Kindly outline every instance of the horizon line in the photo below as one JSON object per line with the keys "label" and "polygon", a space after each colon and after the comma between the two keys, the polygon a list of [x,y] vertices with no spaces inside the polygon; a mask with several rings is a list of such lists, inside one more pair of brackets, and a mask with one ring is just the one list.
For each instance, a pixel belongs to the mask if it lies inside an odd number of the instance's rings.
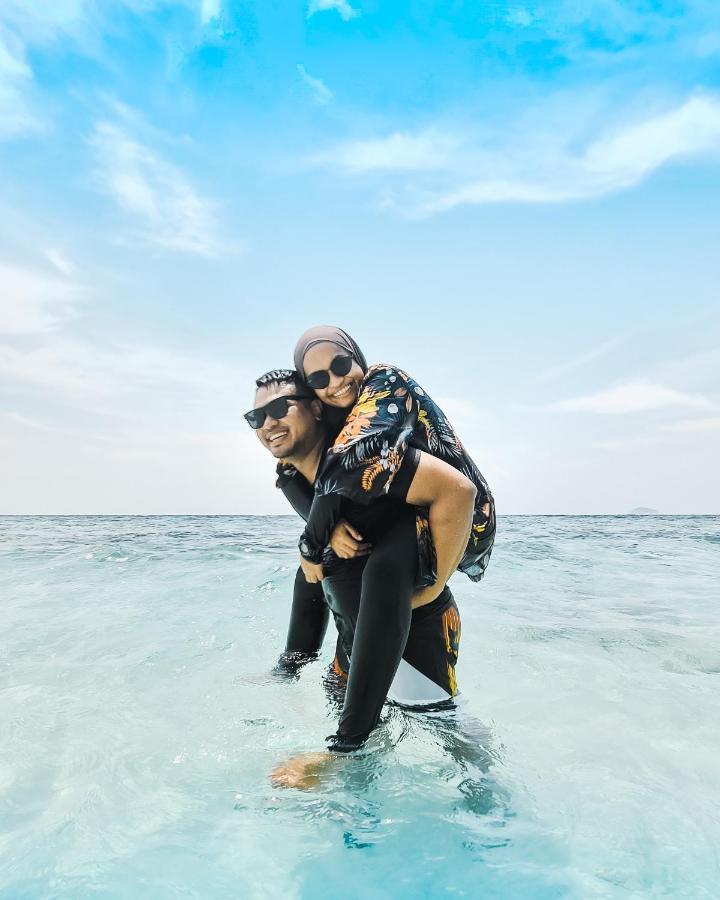
{"label": "horizon line", "polygon": [[[271,518],[302,518],[294,513],[114,513],[110,512],[100,513],[4,513],[0,512],[0,518],[99,518],[103,517],[126,518],[214,518],[242,517]],[[702,512],[684,513],[662,512],[641,513],[625,512],[584,513],[580,512],[566,513],[556,513],[539,512],[535,513],[507,513],[497,514],[497,518],[512,517],[623,517],[643,518],[664,517],[713,517],[720,516],[720,512]]]}

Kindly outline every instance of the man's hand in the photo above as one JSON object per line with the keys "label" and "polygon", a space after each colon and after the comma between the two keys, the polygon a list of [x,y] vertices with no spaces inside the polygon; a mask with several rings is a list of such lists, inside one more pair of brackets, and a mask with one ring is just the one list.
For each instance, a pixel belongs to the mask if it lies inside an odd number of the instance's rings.
{"label": "man's hand", "polygon": [[331,548],[338,557],[345,559],[350,559],[359,556],[365,556],[369,554],[371,550],[371,546],[363,541],[362,535],[352,526],[346,520],[341,519],[335,527],[332,533],[330,544]]}
{"label": "man's hand", "polygon": [[328,772],[331,768],[333,763],[337,762],[336,757],[328,752],[307,752],[290,759],[285,763],[275,768],[271,774],[271,783],[277,787],[288,787],[309,790],[319,786],[322,775]]}
{"label": "man's hand", "polygon": [[315,564],[308,561],[301,557],[300,564],[306,581],[311,584],[321,582],[324,578],[324,574],[322,564]]}

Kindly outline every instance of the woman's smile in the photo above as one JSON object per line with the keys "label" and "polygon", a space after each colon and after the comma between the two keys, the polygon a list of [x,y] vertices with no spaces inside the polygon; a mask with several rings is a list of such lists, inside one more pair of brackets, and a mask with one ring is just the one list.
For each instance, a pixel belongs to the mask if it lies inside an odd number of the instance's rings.
{"label": "woman's smile", "polygon": [[357,386],[355,380],[349,380],[344,385],[333,392],[328,391],[328,396],[334,400],[343,401],[354,399],[357,391]]}

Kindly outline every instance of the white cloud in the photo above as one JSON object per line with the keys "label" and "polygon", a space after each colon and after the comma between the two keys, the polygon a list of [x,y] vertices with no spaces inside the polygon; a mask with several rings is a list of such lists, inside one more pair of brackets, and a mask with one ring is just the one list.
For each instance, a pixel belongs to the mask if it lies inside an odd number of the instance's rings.
{"label": "white cloud", "polygon": [[0,373],[4,380],[39,386],[57,393],[77,392],[83,394],[112,393],[113,381],[108,379],[107,366],[98,365],[98,352],[80,342],[60,341],[30,349],[6,344],[0,344]]}
{"label": "white cloud", "polygon": [[66,33],[83,20],[88,4],[87,0],[56,0],[52,3],[42,5],[24,2],[26,0],[3,0],[0,10],[0,19],[26,41],[40,43],[53,39],[59,33]]}
{"label": "white cloud", "polygon": [[[0,503],[3,512],[239,512],[282,511],[273,486],[273,461],[240,419],[238,387],[249,382],[246,372],[208,358],[156,346],[73,338],[54,332],[18,336],[0,344],[0,381],[13,405],[0,413],[0,441],[4,451]],[[33,408],[42,409],[41,417],[28,412],[29,397]],[[263,468],[268,473],[261,485],[257,474]]]}
{"label": "white cloud", "polygon": [[92,141],[98,161],[97,179],[100,187],[114,199],[120,208],[141,223],[139,235],[146,240],[171,250],[206,256],[215,256],[227,249],[218,236],[215,205],[197,192],[181,169],[129,136],[118,126],[105,122],[97,125]]}
{"label": "white cloud", "polygon": [[22,268],[0,264],[0,334],[9,335],[41,334],[52,330],[77,314],[77,306],[82,298],[82,291],[75,285]]}
{"label": "white cloud", "polygon": [[478,422],[479,417],[477,407],[473,404],[462,398],[445,396],[438,396],[435,401],[446,416],[449,421],[455,429],[460,429],[473,426]]}
{"label": "white cloud", "polygon": [[291,512],[280,492],[274,488],[274,461],[248,428],[242,430],[226,420],[225,427],[191,430],[193,422],[187,428],[168,426],[165,422],[154,428],[136,422],[110,435],[59,428],[39,441],[37,432],[10,427],[3,451],[4,468],[0,475],[0,514],[71,514],[75,513],[120,514],[254,514]]}
{"label": "white cloud", "polygon": [[[54,272],[5,266],[0,267],[0,364],[0,442],[3,452],[0,499],[3,512],[107,511],[208,511],[253,510],[255,496],[274,502],[271,458],[247,466],[265,453],[240,418],[240,389],[249,383],[248,372],[200,354],[108,336],[106,323],[100,332],[89,314],[83,317],[83,332],[95,331],[93,336],[82,336],[76,326],[68,327],[82,300],[84,313],[91,313],[90,297],[68,278]],[[260,462],[266,463],[268,474],[265,494],[255,485]],[[67,269],[63,255],[56,260]]]}
{"label": "white cloud", "polygon": [[45,251],[45,255],[51,264],[62,274],[66,276],[71,276],[75,271],[75,265],[59,250],[55,248],[49,248]]}
{"label": "white cloud", "polygon": [[509,10],[506,17],[506,21],[510,24],[525,28],[530,27],[535,21],[534,17],[526,8],[519,7]]}
{"label": "white cloud", "polygon": [[31,70],[24,57],[24,50],[17,39],[3,29],[0,23],[0,140],[13,138],[26,133],[41,130],[43,125],[31,109],[29,94],[33,79]]}
{"label": "white cloud", "polygon": [[117,398],[142,395],[146,401],[149,393],[185,392],[189,390],[199,392],[231,392],[239,382],[238,371],[223,365],[155,346],[112,343],[102,347],[81,340],[58,337],[33,348],[0,344],[0,374],[17,382],[39,386],[59,394],[108,395]]}
{"label": "white cloud", "polygon": [[200,7],[201,21],[203,24],[207,24],[213,20],[220,17],[222,5],[222,0],[201,0],[201,9]]}
{"label": "white cloud", "polygon": [[55,431],[53,427],[37,419],[13,412],[0,412],[0,420],[13,427],[33,431],[39,431],[49,433]]}
{"label": "white cloud", "polygon": [[489,158],[487,174],[450,191],[439,193],[425,204],[423,211],[429,213],[444,211],[465,204],[510,203],[551,203],[585,200],[628,189],[638,184],[659,168],[669,163],[703,155],[720,154],[720,100],[710,96],[696,96],[675,109],[617,128],[613,133],[592,142],[581,153],[574,155],[562,145],[552,154],[518,153],[516,148],[508,147],[502,157]]}
{"label": "white cloud", "polygon": [[0,31],[0,78],[13,79],[29,79],[32,75],[30,68],[22,55],[22,48],[17,40],[12,37],[9,33]]}
{"label": "white cloud", "polygon": [[628,335],[621,335],[610,339],[570,359],[556,365],[542,372],[538,373],[537,377],[542,380],[550,380],[567,374],[602,356],[623,343],[628,339]]}
{"label": "white cloud", "polygon": [[325,11],[336,10],[344,21],[348,21],[353,18],[359,16],[360,12],[356,9],[350,6],[347,0],[310,0],[307,14],[308,18],[319,12]]}
{"label": "white cloud", "polygon": [[87,43],[109,22],[112,14],[118,11],[127,11],[139,15],[145,14],[157,7],[181,5],[193,9],[199,4],[202,12],[205,5],[212,6],[221,0],[107,0],[103,3],[98,3],[94,0],[54,0],[44,3],[36,3],[25,0],[3,0],[0,4],[0,22],[4,22],[26,41],[37,45],[63,38],[71,38]]}
{"label": "white cloud", "polygon": [[663,426],[664,429],[668,431],[686,433],[700,433],[720,430],[720,417],[705,418],[685,420]]}
{"label": "white cloud", "polygon": [[577,133],[577,116],[567,115],[564,124],[535,122],[499,132],[483,131],[466,123],[450,128],[431,128],[415,133],[394,131],[385,137],[343,142],[314,157],[313,162],[337,168],[350,175],[402,173],[429,173],[419,184],[409,179],[396,182],[386,204],[415,215],[432,215],[464,205],[502,203],[542,204],[587,200],[634,187],[665,165],[704,156],[720,158],[720,98],[710,94],[698,94],[665,111],[605,127],[604,133],[582,141]]}
{"label": "white cloud", "polygon": [[453,158],[452,151],[457,142],[453,137],[430,130],[413,135],[403,132],[396,132],[383,138],[343,142],[325,153],[315,156],[313,163],[327,163],[355,175],[381,172],[413,172],[441,170],[450,165]]}
{"label": "white cloud", "polygon": [[304,82],[310,87],[314,94],[317,102],[324,104],[330,101],[333,97],[333,93],[321,79],[310,75],[302,64],[298,64],[297,69]]}
{"label": "white cloud", "polygon": [[613,189],[635,184],[652,171],[672,160],[689,156],[720,151],[720,100],[709,96],[697,96],[688,100],[678,108],[627,126],[611,135],[592,144],[586,153],[582,165],[590,176],[596,176],[599,190]]}
{"label": "white cloud", "polygon": [[592,394],[556,402],[548,405],[547,410],[557,412],[585,412],[601,414],[629,414],[673,407],[682,407],[692,409],[713,409],[715,404],[703,397],[691,395],[647,381],[638,380]]}

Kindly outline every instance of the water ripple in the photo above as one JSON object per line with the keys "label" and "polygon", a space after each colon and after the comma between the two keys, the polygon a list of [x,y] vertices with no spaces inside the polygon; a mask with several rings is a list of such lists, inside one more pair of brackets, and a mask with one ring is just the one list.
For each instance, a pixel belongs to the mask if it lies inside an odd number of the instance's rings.
{"label": "water ripple", "polygon": [[0,643],[0,895],[10,897],[329,897],[361,887],[364,895],[501,897],[514,898],[662,896],[711,897],[717,890],[720,823],[712,787],[720,782],[719,630],[716,583],[720,582],[719,517],[508,517],[501,520],[491,569],[482,584],[452,579],[464,623],[458,675],[465,703],[450,720],[390,707],[364,753],[350,757],[313,793],[276,790],[267,779],[271,768],[299,751],[318,748],[335,726],[338,709],[322,690],[322,675],[332,656],[332,639],[297,680],[282,681],[269,674],[284,642],[297,554],[298,519],[289,517],[0,517],[0,593],[3,598],[3,637]]}

